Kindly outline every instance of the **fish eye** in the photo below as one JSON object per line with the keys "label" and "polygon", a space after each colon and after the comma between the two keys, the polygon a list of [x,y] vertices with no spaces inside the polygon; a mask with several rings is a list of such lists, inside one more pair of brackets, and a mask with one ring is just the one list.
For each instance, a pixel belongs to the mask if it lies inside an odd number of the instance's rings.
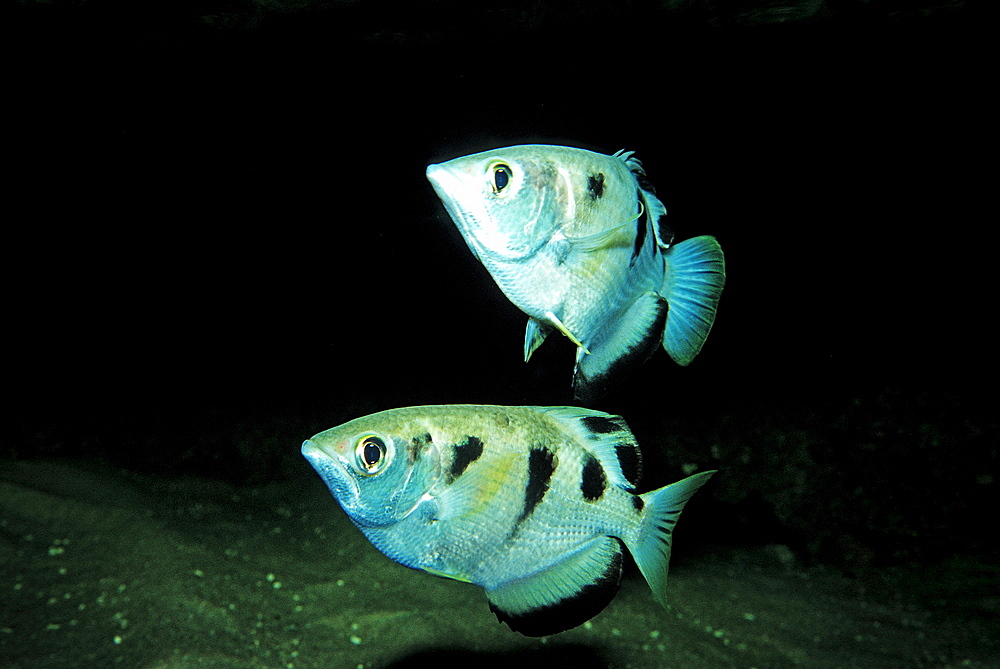
{"label": "fish eye", "polygon": [[510,166],[504,163],[494,163],[490,168],[491,184],[494,194],[499,194],[509,186],[513,175]]}
{"label": "fish eye", "polygon": [[363,474],[372,475],[379,473],[385,466],[387,459],[386,457],[387,451],[385,443],[381,438],[375,435],[366,435],[358,440],[355,450],[356,463],[359,469]]}

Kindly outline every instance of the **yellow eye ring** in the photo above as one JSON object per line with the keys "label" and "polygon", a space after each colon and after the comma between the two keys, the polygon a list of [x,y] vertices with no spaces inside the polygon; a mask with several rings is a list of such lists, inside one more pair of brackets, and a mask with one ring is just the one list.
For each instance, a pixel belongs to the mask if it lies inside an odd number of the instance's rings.
{"label": "yellow eye ring", "polygon": [[388,461],[388,450],[383,439],[376,435],[370,434],[358,439],[355,449],[356,466],[361,473],[369,476],[379,473],[386,465]]}
{"label": "yellow eye ring", "polygon": [[501,162],[494,162],[489,168],[488,173],[489,183],[494,194],[499,195],[508,189],[513,179],[513,170],[508,164]]}

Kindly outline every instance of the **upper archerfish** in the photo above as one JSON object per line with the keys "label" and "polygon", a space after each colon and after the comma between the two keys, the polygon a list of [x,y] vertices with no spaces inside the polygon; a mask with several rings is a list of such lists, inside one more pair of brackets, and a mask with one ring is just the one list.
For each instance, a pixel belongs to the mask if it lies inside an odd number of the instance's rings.
{"label": "upper archerfish", "polygon": [[588,402],[601,395],[620,370],[648,358],[659,342],[677,363],[687,366],[700,351],[711,329],[725,278],[724,256],[716,239],[704,235],[675,244],[666,223],[666,209],[656,196],[640,162],[629,151],[606,155],[577,148],[547,145],[521,145],[487,151],[428,166],[426,175],[475,256],[479,259],[511,302],[529,316],[523,349],[526,361],[553,329],[559,330],[578,346],[573,388],[577,397]]}

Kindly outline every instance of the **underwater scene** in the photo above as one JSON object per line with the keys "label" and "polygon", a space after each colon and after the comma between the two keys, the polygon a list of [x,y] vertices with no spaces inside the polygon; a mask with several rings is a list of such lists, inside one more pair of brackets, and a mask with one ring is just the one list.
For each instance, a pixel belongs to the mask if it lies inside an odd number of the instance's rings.
{"label": "underwater scene", "polygon": [[0,668],[92,667],[281,669],[446,667],[713,668],[1000,668],[1000,544],[993,510],[998,504],[997,354],[986,170],[994,125],[985,2],[799,0],[485,3],[336,0],[20,1],[5,12],[9,49],[3,385],[7,398],[0,428]]}

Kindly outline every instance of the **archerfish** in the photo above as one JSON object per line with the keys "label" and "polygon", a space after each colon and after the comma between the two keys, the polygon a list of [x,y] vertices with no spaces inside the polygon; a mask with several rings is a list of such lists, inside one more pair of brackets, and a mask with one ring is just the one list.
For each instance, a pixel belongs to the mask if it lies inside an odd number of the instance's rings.
{"label": "archerfish", "polygon": [[378,550],[402,565],[482,587],[497,618],[527,636],[549,635],[575,627],[599,613],[615,596],[622,578],[623,546],[628,549],[659,602],[664,603],[673,529],[686,502],[715,471],[704,471],[649,493],[635,494],[641,471],[641,455],[636,441],[622,417],[580,408],[443,405],[394,409],[359,418],[318,434],[303,443],[302,451],[348,516]]}
{"label": "archerfish", "polygon": [[724,255],[715,237],[700,236],[675,244],[666,223],[666,208],[656,196],[642,166],[632,152],[620,151],[610,156],[577,148],[547,145],[521,145],[487,151],[428,166],[425,174],[470,248],[511,302],[529,316],[524,343],[525,362],[554,328],[578,346],[573,380],[575,397],[590,404],[622,370],[649,357],[659,342],[677,363],[687,366],[699,353],[711,329],[725,278]]}

